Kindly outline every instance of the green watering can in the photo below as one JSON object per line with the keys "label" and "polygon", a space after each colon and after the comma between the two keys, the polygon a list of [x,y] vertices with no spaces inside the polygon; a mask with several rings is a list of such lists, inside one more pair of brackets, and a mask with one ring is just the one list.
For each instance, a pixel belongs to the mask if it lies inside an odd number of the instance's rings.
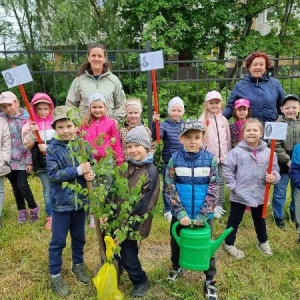
{"label": "green watering can", "polygon": [[211,230],[209,224],[206,222],[204,227],[192,226],[187,227],[183,227],[180,232],[180,236],[178,236],[176,231],[177,226],[181,224],[177,221],[172,227],[172,233],[174,237],[180,248],[179,265],[183,268],[190,270],[199,271],[205,271],[209,269],[209,263],[214,254],[228,235],[230,234],[233,229],[232,226],[224,231],[219,238],[215,240],[211,240]]}

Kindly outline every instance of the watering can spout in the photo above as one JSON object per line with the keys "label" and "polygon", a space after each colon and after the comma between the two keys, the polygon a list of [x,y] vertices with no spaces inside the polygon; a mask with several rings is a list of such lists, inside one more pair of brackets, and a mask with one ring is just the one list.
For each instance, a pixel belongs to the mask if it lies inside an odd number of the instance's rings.
{"label": "watering can spout", "polygon": [[216,251],[220,246],[228,235],[233,231],[233,228],[231,227],[227,229],[216,239],[211,241],[211,245],[210,252],[211,257],[213,256]]}

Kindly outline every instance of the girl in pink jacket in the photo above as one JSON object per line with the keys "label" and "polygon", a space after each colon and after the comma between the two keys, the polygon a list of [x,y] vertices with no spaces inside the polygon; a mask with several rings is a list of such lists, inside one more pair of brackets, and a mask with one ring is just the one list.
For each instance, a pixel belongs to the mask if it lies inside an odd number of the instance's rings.
{"label": "girl in pink jacket", "polygon": [[204,110],[199,120],[205,125],[205,139],[203,147],[208,151],[214,154],[218,162],[219,191],[219,197],[217,205],[215,209],[214,217],[219,218],[226,212],[223,208],[223,204],[225,199],[225,187],[223,173],[223,165],[227,154],[231,149],[231,136],[228,122],[226,118],[221,114],[222,98],[220,93],[216,91],[211,91],[206,94],[204,106]]}
{"label": "girl in pink jacket", "polygon": [[[97,151],[93,155],[97,161],[106,156],[106,149],[111,148],[114,152],[115,162],[118,167],[123,163],[124,159],[120,136],[118,130],[116,121],[112,119],[107,116],[107,104],[104,95],[98,93],[94,93],[89,96],[89,109],[84,118],[83,123],[81,129],[83,133],[83,138]],[[93,215],[91,213],[90,218],[90,227],[95,228]],[[103,139],[101,143],[99,143],[99,139]]]}

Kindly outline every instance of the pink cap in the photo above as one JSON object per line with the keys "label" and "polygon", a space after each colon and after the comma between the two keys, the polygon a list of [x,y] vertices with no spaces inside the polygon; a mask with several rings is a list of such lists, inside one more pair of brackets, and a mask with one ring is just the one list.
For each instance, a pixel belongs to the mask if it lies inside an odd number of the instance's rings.
{"label": "pink cap", "polygon": [[236,100],[234,104],[234,108],[237,109],[239,107],[243,106],[247,108],[249,108],[250,105],[249,100],[243,98],[239,98],[241,99]]}
{"label": "pink cap", "polygon": [[7,92],[2,92],[0,96],[0,104],[10,104],[14,102],[14,100],[17,100],[17,98],[15,94],[9,91],[5,91]]}
{"label": "pink cap", "polygon": [[205,97],[205,101],[208,101],[213,99],[217,99],[221,101],[222,101],[222,97],[220,93],[216,91],[211,91],[207,93]]}

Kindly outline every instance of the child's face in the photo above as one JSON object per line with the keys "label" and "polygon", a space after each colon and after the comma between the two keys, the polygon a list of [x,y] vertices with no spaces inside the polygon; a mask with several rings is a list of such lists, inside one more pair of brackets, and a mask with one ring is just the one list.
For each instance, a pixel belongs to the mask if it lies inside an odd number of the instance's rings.
{"label": "child's face", "polygon": [[241,106],[237,108],[236,111],[236,115],[238,120],[242,121],[247,119],[248,113],[248,108],[244,106]]}
{"label": "child's face", "polygon": [[67,119],[68,120],[57,120],[55,123],[55,130],[57,133],[60,140],[64,141],[68,141],[73,140],[76,135],[77,131],[77,127],[75,125],[72,121]]}
{"label": "child's face", "polygon": [[281,110],[285,118],[288,119],[295,120],[297,117],[299,113],[300,109],[300,105],[299,101],[290,99],[286,101],[282,107],[281,105]]}
{"label": "child's face", "polygon": [[5,104],[5,103],[0,105],[1,106],[1,110],[8,115],[17,115],[19,112],[18,107],[19,109],[19,102],[16,100],[14,100],[13,103]]}
{"label": "child's face", "polygon": [[170,118],[174,121],[176,122],[181,120],[183,113],[183,109],[181,105],[179,104],[174,104],[171,108],[169,114]]}
{"label": "child's face", "polygon": [[100,100],[96,100],[98,101],[93,101],[90,107],[91,113],[92,114],[94,118],[99,119],[105,115],[107,111],[106,105]]}
{"label": "child's face", "polygon": [[148,156],[148,152],[146,148],[143,146],[139,144],[133,143],[127,143],[126,146],[127,152],[130,157],[134,160],[137,161],[141,161],[146,160]]}
{"label": "child's face", "polygon": [[42,119],[48,117],[50,113],[50,105],[48,103],[44,103],[42,102],[35,105],[35,111],[38,117]]}
{"label": "child's face", "polygon": [[260,126],[256,123],[246,123],[245,127],[243,131],[243,137],[248,146],[253,147],[257,147],[261,138],[262,138],[262,134],[263,134]]}
{"label": "child's face", "polygon": [[221,110],[221,101],[218,99],[213,99],[206,101],[206,108],[209,113],[213,115],[214,115],[218,114]]}
{"label": "child's face", "polygon": [[127,109],[126,116],[126,120],[129,125],[138,125],[140,122],[140,115],[139,111],[135,108],[134,107],[130,107]]}
{"label": "child's face", "polygon": [[199,152],[202,147],[204,139],[204,132],[197,130],[192,130],[194,129],[190,130],[189,130],[181,136],[179,138],[180,141],[183,145],[185,149],[189,152],[195,153]]}

